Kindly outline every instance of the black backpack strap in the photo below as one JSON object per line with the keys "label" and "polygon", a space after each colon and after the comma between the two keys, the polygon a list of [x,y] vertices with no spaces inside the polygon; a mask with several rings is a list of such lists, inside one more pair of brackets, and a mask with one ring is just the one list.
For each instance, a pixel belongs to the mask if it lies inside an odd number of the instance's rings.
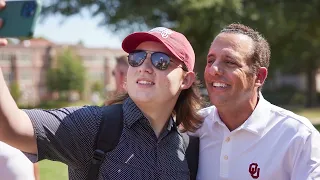
{"label": "black backpack strap", "polygon": [[194,136],[191,136],[186,133],[182,133],[182,136],[184,140],[184,143],[188,146],[186,150],[186,158],[187,160],[190,173],[190,180],[196,180],[197,173],[198,169],[199,153],[199,138]]}
{"label": "black backpack strap", "polygon": [[94,152],[87,178],[87,180],[97,180],[100,168],[101,165],[105,157],[105,154],[110,151],[114,149],[117,145],[121,136],[123,127],[123,117],[122,104],[113,104],[115,105],[111,105],[104,107],[105,109],[103,113],[102,118],[96,140],[96,148]]}

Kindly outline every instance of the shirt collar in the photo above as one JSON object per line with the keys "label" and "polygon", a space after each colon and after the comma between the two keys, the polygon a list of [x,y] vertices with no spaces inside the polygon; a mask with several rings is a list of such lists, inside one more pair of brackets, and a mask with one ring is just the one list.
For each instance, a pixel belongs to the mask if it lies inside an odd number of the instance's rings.
{"label": "shirt collar", "polygon": [[[123,111],[124,123],[127,127],[131,128],[132,125],[137,122],[141,120],[146,120],[144,121],[148,122],[148,120],[144,115],[140,109],[138,107],[129,96],[124,102],[123,105]],[[173,117],[171,116],[169,121],[168,122],[167,126],[167,130],[177,129],[177,127]]]}
{"label": "shirt collar", "polygon": [[[250,132],[259,136],[261,136],[264,134],[265,128],[268,122],[268,118],[270,117],[270,106],[269,102],[265,100],[260,91],[259,96],[259,100],[257,105],[252,113],[246,121],[239,127],[234,131],[236,131],[242,129]],[[216,108],[214,106],[214,109],[210,114],[209,116],[213,117],[212,121],[212,125],[216,124],[214,123],[219,123],[220,125],[224,125],[224,124],[220,118],[220,117]]]}
{"label": "shirt collar", "polygon": [[265,130],[265,128],[268,122],[268,118],[270,117],[270,106],[269,102],[265,100],[260,91],[259,96],[259,100],[257,105],[253,112],[241,127],[245,130],[246,130],[255,134],[261,136],[264,134]]}
{"label": "shirt collar", "polygon": [[169,131],[173,130],[177,130],[177,127],[176,122],[172,116],[171,115],[169,122],[168,120],[167,130]]}
{"label": "shirt collar", "polygon": [[124,101],[123,106],[123,113],[124,121],[125,125],[127,125],[130,129],[132,125],[139,120],[145,118],[145,117],[142,112],[133,101],[131,98],[128,98]]}

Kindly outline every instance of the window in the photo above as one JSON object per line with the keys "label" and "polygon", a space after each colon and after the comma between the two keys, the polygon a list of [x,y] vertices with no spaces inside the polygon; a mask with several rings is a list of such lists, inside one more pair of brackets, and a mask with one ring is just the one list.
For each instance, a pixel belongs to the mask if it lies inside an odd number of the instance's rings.
{"label": "window", "polygon": [[32,65],[32,58],[31,54],[27,53],[21,53],[17,55],[17,61],[18,65]]}
{"label": "window", "polygon": [[32,74],[33,76],[32,70],[21,70],[19,74],[20,77],[19,78],[20,80],[27,81],[32,81]]}
{"label": "window", "polygon": [[93,66],[104,66],[104,56],[100,55],[89,55],[85,56],[81,56],[82,60],[83,60],[84,66],[88,67]]}
{"label": "window", "polygon": [[103,81],[104,77],[104,72],[102,71],[90,71],[89,74],[90,79],[92,80]]}
{"label": "window", "polygon": [[11,66],[11,58],[12,54],[7,53],[3,52],[0,52],[0,66]]}
{"label": "window", "polygon": [[3,75],[5,80],[7,84],[11,82],[11,73],[7,71],[3,71]]}

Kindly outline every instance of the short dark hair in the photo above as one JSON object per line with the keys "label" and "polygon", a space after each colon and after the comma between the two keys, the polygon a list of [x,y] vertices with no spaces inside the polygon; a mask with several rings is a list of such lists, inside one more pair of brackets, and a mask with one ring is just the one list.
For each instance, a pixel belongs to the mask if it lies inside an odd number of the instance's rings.
{"label": "short dark hair", "polygon": [[117,57],[116,58],[116,63],[119,64],[128,65],[128,61],[127,57],[128,59],[127,55],[122,55]]}
{"label": "short dark hair", "polygon": [[245,25],[238,23],[232,23],[224,28],[221,32],[222,33],[234,33],[243,34],[248,36],[253,40],[254,44],[253,54],[247,58],[250,60],[250,61],[252,69],[255,74],[257,73],[257,69],[261,67],[265,67],[268,68],[270,63],[270,58],[271,54],[270,47],[268,43],[264,37],[257,31]]}

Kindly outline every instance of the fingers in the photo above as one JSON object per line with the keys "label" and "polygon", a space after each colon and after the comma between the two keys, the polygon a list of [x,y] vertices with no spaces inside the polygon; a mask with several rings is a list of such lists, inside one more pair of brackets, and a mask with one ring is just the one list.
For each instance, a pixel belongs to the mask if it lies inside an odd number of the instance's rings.
{"label": "fingers", "polygon": [[3,38],[0,38],[0,46],[6,46],[8,43],[7,39]]}
{"label": "fingers", "polygon": [[0,29],[3,25],[3,21],[0,17]]}
{"label": "fingers", "polygon": [[[4,8],[6,4],[4,0],[0,0],[0,10]],[[0,17],[0,28],[1,28],[3,24],[3,21]]]}
{"label": "fingers", "polygon": [[3,9],[4,8],[6,3],[5,2],[4,0],[0,0],[0,9]]}
{"label": "fingers", "polygon": [[[0,38],[0,46],[4,46],[8,44],[7,39],[3,38]],[[3,24],[3,20],[1,18],[0,20],[0,28],[1,28]],[[1,2],[0,1],[0,3],[1,3]]]}
{"label": "fingers", "polygon": [[[8,43],[7,39],[3,38],[0,38],[0,46],[6,46]],[[0,10],[4,8],[6,4],[4,0],[0,0]],[[3,24],[3,20],[1,18],[0,20],[0,28],[1,28]]]}

